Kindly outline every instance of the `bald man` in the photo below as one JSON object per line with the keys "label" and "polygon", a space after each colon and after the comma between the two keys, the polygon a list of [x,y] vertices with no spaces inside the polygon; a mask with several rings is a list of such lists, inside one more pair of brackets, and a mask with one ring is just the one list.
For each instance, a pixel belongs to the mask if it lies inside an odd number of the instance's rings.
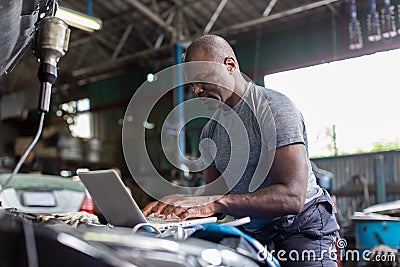
{"label": "bald man", "polygon": [[[246,232],[277,252],[282,266],[336,266],[335,241],[338,237],[338,225],[334,215],[336,211],[329,194],[318,186],[310,164],[307,148],[307,137],[303,118],[300,112],[287,97],[273,90],[264,88],[246,80],[239,70],[239,64],[232,48],[226,40],[216,35],[205,35],[193,41],[187,49],[184,62],[210,62],[218,64],[219,68],[198,68],[198,77],[209,77],[211,82],[196,82],[191,84],[194,94],[203,99],[203,103],[210,109],[216,109],[214,116],[204,127],[201,136],[201,140],[211,139],[215,143],[216,151],[206,142],[201,146],[202,156],[210,163],[206,170],[206,184],[210,184],[222,177],[229,189],[227,194],[210,193],[199,196],[172,195],[164,198],[160,201],[148,204],[143,211],[146,216],[152,213],[156,215],[164,214],[164,218],[180,217],[182,221],[189,217],[204,217],[216,214],[227,214],[237,217],[249,216],[253,220],[243,227]],[[249,148],[248,161],[237,182],[235,166],[242,164],[241,159],[247,145]],[[242,122],[248,138],[235,137],[240,128]],[[262,178],[255,191],[252,187],[252,180]],[[266,144],[274,140],[273,150]],[[234,122],[235,115],[241,122]],[[236,157],[234,164],[229,163]],[[270,132],[274,129],[272,138]]]}

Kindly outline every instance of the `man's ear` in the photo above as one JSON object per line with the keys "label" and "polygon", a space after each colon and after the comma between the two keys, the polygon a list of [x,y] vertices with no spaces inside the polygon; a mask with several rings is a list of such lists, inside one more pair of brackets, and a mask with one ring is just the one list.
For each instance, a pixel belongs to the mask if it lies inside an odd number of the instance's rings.
{"label": "man's ear", "polygon": [[236,60],[232,57],[226,57],[224,61],[224,64],[228,67],[228,71],[231,72],[235,71],[237,69],[237,65]]}

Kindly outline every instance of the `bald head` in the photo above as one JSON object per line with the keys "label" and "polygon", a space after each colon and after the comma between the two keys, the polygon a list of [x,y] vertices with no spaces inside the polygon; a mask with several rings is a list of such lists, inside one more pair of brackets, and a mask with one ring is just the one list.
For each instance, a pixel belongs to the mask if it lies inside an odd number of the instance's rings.
{"label": "bald head", "polygon": [[214,35],[205,35],[200,37],[192,42],[187,49],[185,55],[185,62],[201,60],[204,61],[212,61],[220,63],[224,63],[224,61],[227,57],[231,57],[237,61],[235,54],[232,48],[228,42],[220,36]]}

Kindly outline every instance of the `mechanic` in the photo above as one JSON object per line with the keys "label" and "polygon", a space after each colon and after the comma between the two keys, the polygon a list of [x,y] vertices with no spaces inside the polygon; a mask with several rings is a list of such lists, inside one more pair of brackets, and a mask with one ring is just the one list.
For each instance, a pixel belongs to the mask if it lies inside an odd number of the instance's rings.
{"label": "mechanic", "polygon": [[[164,214],[164,218],[172,218],[176,216],[183,220],[189,217],[204,217],[216,214],[227,214],[237,217],[250,216],[252,222],[243,226],[244,231],[256,238],[271,250],[286,252],[286,258],[280,259],[282,266],[337,266],[335,248],[339,227],[334,216],[336,211],[328,192],[317,185],[308,155],[307,138],[303,116],[289,98],[278,92],[256,85],[245,78],[239,69],[239,64],[232,48],[224,38],[214,35],[205,35],[192,42],[185,53],[185,62],[216,62],[224,68],[217,73],[199,68],[200,75],[209,75],[227,87],[212,83],[198,82],[191,84],[194,94],[202,99],[207,108],[216,110],[212,120],[207,123],[202,132],[200,140],[210,139],[214,141],[217,151],[213,154],[212,147],[203,144],[200,149],[205,159],[211,158],[210,163],[206,170],[206,184],[216,181],[222,175],[223,179],[229,187],[229,193],[197,196],[179,195],[171,195],[147,205],[143,210],[145,216],[154,213],[155,215]],[[243,149],[242,144],[231,144],[225,127],[215,121],[224,123],[231,127],[224,104],[239,116],[247,132],[247,139],[249,146],[249,160],[240,180],[232,185],[230,176],[225,176],[236,172],[226,172],[230,158]],[[261,144],[266,139],[262,133],[270,130],[271,122],[264,117],[270,111],[275,127],[275,144],[274,156],[271,160],[270,169],[263,174],[264,179],[257,190],[250,190],[251,181],[259,163],[269,166],[263,155],[271,155],[269,151],[265,154],[266,147]],[[301,257],[304,251],[314,251],[307,256]],[[219,101],[222,105],[215,105],[213,101]],[[296,250],[289,258],[289,252]],[[294,255],[300,255],[297,259]]]}

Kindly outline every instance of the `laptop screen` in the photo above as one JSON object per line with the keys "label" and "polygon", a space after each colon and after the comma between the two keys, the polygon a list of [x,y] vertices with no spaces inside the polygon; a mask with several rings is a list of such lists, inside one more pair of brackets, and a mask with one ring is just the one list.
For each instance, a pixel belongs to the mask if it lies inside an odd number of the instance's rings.
{"label": "laptop screen", "polygon": [[109,223],[116,226],[133,227],[139,223],[145,223],[146,220],[138,206],[128,191],[118,174],[113,170],[97,170],[99,171],[81,172],[78,175],[83,183],[86,187],[96,204],[108,222]]}

